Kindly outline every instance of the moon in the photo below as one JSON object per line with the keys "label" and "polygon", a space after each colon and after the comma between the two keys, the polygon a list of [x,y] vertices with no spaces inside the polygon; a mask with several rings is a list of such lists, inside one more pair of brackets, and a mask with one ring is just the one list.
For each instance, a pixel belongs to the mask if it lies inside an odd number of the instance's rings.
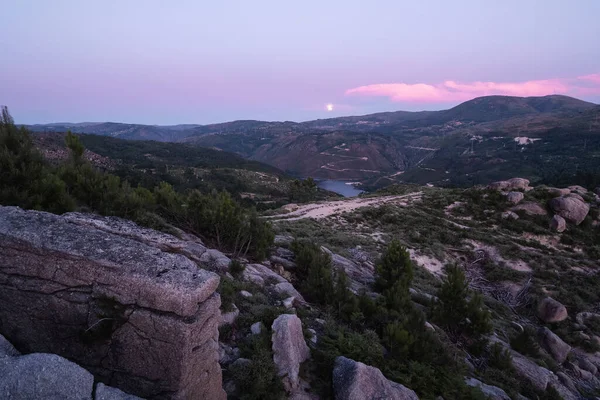
{"label": "moon", "polygon": [[333,111],[334,107],[333,104],[330,103],[326,105],[326,110],[329,112]]}

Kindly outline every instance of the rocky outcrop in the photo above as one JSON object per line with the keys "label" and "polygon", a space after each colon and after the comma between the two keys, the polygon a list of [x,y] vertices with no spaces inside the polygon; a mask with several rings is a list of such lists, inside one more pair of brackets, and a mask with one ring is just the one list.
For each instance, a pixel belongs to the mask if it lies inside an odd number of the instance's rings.
{"label": "rocky outcrop", "polygon": [[533,202],[525,202],[527,203],[523,203],[511,208],[511,211],[516,212],[522,211],[523,212],[528,215],[547,215],[547,211],[541,206],[537,203]]}
{"label": "rocky outcrop", "polygon": [[568,317],[568,313],[566,308],[564,305],[550,297],[545,298],[539,303],[537,311],[538,311],[538,316],[543,322],[549,323],[560,322],[564,320]]}
{"label": "rocky outcrop", "polygon": [[547,328],[544,327],[539,329],[538,336],[540,337],[540,341],[542,345],[559,364],[562,364],[566,360],[568,355],[571,350],[571,346],[566,343],[558,336]]}
{"label": "rocky outcrop", "polygon": [[358,291],[366,286],[370,285],[374,280],[374,265],[368,261],[359,263],[348,259],[333,252],[325,247],[321,247],[322,250],[331,256],[332,266],[336,269],[344,270],[350,281],[350,286],[353,291]]}
{"label": "rocky outcrop", "polygon": [[525,195],[521,192],[517,192],[513,191],[507,193],[507,201],[515,205],[519,203],[523,200],[524,196]]}
{"label": "rocky outcrop", "polygon": [[386,379],[379,369],[364,364],[344,357],[336,357],[333,375],[333,383],[335,398],[337,400],[353,400],[376,399],[401,400],[419,400],[415,392],[398,383]]}
{"label": "rocky outcrop", "polygon": [[520,178],[513,178],[506,181],[501,181],[495,182],[489,185],[488,188],[494,190],[510,191],[519,190],[528,190],[530,181],[526,179]]}
{"label": "rocky outcrop", "polygon": [[557,232],[561,233],[562,232],[566,229],[566,222],[564,218],[559,215],[554,215],[550,222],[550,229]]}
{"label": "rocky outcrop", "polygon": [[167,252],[161,243],[158,247],[133,235],[120,235],[116,227],[96,226],[77,217],[22,210],[16,207],[0,207],[0,332],[23,353],[55,353],[75,361],[92,373],[99,381],[145,398],[224,398],[217,347],[220,298],[215,292],[219,282],[219,276],[201,269],[186,256]]}
{"label": "rocky outcrop", "polygon": [[304,339],[301,320],[295,315],[291,314],[283,314],[274,320],[272,327],[272,340],[273,360],[276,366],[278,375],[282,378],[285,388],[288,393],[294,392],[298,390],[300,384],[299,371],[301,362],[302,363],[310,357],[310,351]]}
{"label": "rocky outcrop", "polygon": [[589,212],[590,206],[582,200],[580,196],[571,195],[561,197],[557,197],[549,201],[549,205],[554,212],[570,222],[579,225],[585,218]]}
{"label": "rocky outcrop", "polygon": [[194,261],[199,261],[204,253],[208,250],[203,244],[201,240],[194,236],[182,232],[178,233],[183,237],[179,238],[170,234],[142,227],[131,221],[116,217],[107,217],[91,214],[73,212],[64,214],[63,217],[68,222],[85,227],[89,227],[126,238],[128,238],[161,250],[165,252],[182,254]]}
{"label": "rocky outcrop", "polygon": [[475,387],[479,388],[488,399],[493,400],[511,400],[510,396],[506,392],[500,388],[495,386],[488,385],[474,378],[469,378],[464,381],[468,386]]}

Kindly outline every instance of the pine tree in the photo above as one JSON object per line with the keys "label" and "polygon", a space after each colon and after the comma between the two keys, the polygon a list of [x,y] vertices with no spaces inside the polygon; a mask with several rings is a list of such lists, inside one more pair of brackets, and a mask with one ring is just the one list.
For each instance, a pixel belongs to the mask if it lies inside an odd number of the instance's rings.
{"label": "pine tree", "polygon": [[413,266],[408,251],[397,241],[392,241],[376,266],[376,278],[375,287],[381,292],[385,299],[388,308],[400,312],[403,307],[409,306],[410,302],[410,294],[409,290],[413,277]]}
{"label": "pine tree", "polygon": [[433,313],[436,321],[454,335],[468,334],[477,337],[490,331],[491,327],[490,322],[490,314],[484,307],[482,297],[478,294],[473,293],[469,290],[465,275],[462,269],[457,265],[452,265],[447,268],[447,276],[445,280],[437,294],[438,300],[434,305]]}

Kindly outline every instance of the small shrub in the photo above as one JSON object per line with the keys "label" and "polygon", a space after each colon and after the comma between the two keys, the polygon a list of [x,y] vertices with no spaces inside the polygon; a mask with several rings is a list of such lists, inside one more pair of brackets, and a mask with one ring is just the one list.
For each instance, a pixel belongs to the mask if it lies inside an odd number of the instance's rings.
{"label": "small shrub", "polygon": [[240,262],[241,261],[236,260],[232,260],[230,263],[229,267],[229,271],[234,277],[238,277],[242,274],[245,269],[245,265]]}

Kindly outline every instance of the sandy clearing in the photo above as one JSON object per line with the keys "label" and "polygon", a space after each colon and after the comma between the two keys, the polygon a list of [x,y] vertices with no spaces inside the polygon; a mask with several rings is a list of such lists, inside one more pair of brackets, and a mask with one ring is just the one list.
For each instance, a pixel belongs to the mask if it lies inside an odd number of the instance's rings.
{"label": "sandy clearing", "polygon": [[440,276],[444,275],[443,272],[444,263],[437,259],[420,253],[418,250],[408,249],[410,256],[410,258],[420,266],[424,268],[436,276]]}
{"label": "sandy clearing", "polygon": [[524,261],[519,259],[510,260],[503,258],[497,248],[491,245],[485,244],[481,242],[469,239],[470,240],[465,241],[472,246],[474,250],[481,250],[485,252],[489,258],[497,264],[501,264],[502,263],[507,266],[507,267],[520,272],[531,272],[532,270],[530,266]]}
{"label": "sandy clearing", "polygon": [[316,219],[320,219],[339,214],[352,211],[366,206],[377,207],[386,204],[393,203],[403,205],[407,205],[409,201],[416,201],[421,199],[422,192],[417,192],[404,195],[395,195],[372,198],[352,198],[343,200],[320,203],[315,203],[299,206],[295,211],[283,214],[280,214],[264,217],[274,222],[281,221],[292,221],[309,218]]}

